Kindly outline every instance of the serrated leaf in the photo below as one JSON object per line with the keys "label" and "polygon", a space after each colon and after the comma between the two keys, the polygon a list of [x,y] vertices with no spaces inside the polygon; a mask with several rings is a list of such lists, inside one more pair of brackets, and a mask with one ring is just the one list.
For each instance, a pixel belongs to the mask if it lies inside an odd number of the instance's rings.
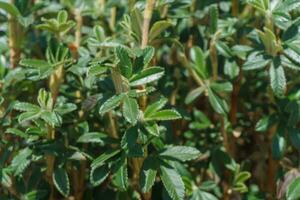
{"label": "serrated leaf", "polygon": [[276,96],[282,96],[285,94],[286,86],[286,80],[284,70],[282,66],[278,66],[276,67],[273,63],[270,67],[269,72],[270,77],[270,81],[271,87]]}
{"label": "serrated leaf", "polygon": [[261,69],[268,65],[271,61],[272,60],[266,59],[262,56],[250,56],[244,64],[242,69],[245,70],[250,70]]}
{"label": "serrated leaf", "polygon": [[118,154],[121,150],[119,149],[115,149],[117,150],[109,150],[105,152],[95,159],[93,161],[91,164],[92,169],[93,168],[101,166],[105,163],[105,161],[113,157]]}
{"label": "serrated leaf", "polygon": [[160,21],[158,21],[154,23],[149,32],[149,40],[150,42],[154,40],[157,37],[164,31],[168,28],[172,26],[172,23],[164,20]]}
{"label": "serrated leaf", "polygon": [[8,170],[4,169],[6,168],[1,168],[3,169],[0,169],[0,181],[1,185],[5,186],[6,187],[11,187],[12,185],[12,181],[8,173]]}
{"label": "serrated leaf", "polygon": [[125,96],[123,103],[123,115],[126,120],[133,125],[135,125],[136,124],[138,119],[139,111],[138,105],[136,100],[127,96]]}
{"label": "serrated leaf", "polygon": [[157,166],[155,158],[151,157],[148,157],[144,160],[143,165],[141,171],[140,180],[140,184],[141,188],[144,193],[150,191],[151,188],[154,184],[157,172]]}
{"label": "serrated leaf", "polygon": [[116,48],[116,52],[117,56],[120,61],[119,65],[120,67],[120,71],[123,76],[127,78],[130,78],[132,74],[132,65],[131,60],[128,53],[126,49],[120,46]]}
{"label": "serrated leaf", "polygon": [[173,120],[180,119],[181,117],[181,115],[175,110],[169,109],[165,109],[167,110],[162,110],[152,114],[146,118],[145,116],[145,121],[158,120],[158,121]]}
{"label": "serrated leaf", "polygon": [[32,150],[28,148],[27,148],[20,150],[16,156],[13,159],[11,163],[11,166],[14,172],[14,175],[17,176],[22,174],[26,168],[30,165],[31,161],[30,156],[31,158],[32,153]]}
{"label": "serrated leaf", "polygon": [[121,93],[122,94],[112,96],[112,97],[105,101],[101,106],[98,113],[103,114],[109,111],[114,109],[115,108],[120,105],[123,100],[125,96],[125,94]]}
{"label": "serrated leaf", "polygon": [[128,185],[128,177],[127,162],[127,158],[123,157],[122,157],[119,163],[118,161],[117,163],[119,166],[115,174],[114,175],[114,183],[120,190],[125,191],[127,189]]}
{"label": "serrated leaf", "polygon": [[18,118],[18,122],[20,123],[24,123],[22,122],[38,119],[40,116],[41,112],[37,111],[39,112],[25,112],[19,115]]}
{"label": "serrated leaf", "polygon": [[146,110],[144,112],[144,117],[146,117],[150,116],[159,110],[163,108],[166,104],[168,100],[167,98],[161,97],[159,100],[154,103],[150,104],[152,105],[147,106]]}
{"label": "serrated leaf", "polygon": [[161,175],[160,176],[166,190],[170,196],[173,200],[184,200],[185,190],[184,184],[181,177],[176,170],[168,166],[161,165],[160,168]]}
{"label": "serrated leaf", "polygon": [[164,72],[164,69],[160,67],[150,67],[143,70],[137,74],[133,76],[130,80],[130,86],[137,86],[142,85],[153,82],[159,79],[163,76]]}
{"label": "serrated leaf", "polygon": [[150,134],[154,136],[159,137],[160,133],[159,132],[159,128],[157,124],[158,123],[151,122],[153,123],[149,123],[145,124],[145,128],[148,132]]}
{"label": "serrated leaf", "polygon": [[97,66],[91,66],[88,71],[88,76],[96,76],[100,75],[104,73],[108,70],[108,67],[99,65],[95,65]]}
{"label": "serrated leaf", "polygon": [[200,156],[200,151],[197,149],[193,147],[181,146],[170,146],[163,150],[159,153],[159,156],[165,159],[173,159],[182,161],[182,162],[195,159]]}
{"label": "serrated leaf", "polygon": [[67,173],[65,169],[60,167],[59,167],[55,169],[52,176],[53,180],[53,182],[56,188],[64,197],[68,197],[70,192],[70,187],[69,178]]}
{"label": "serrated leaf", "polygon": [[16,102],[13,107],[14,107],[15,110],[22,111],[34,112],[38,112],[40,111],[40,107],[36,105],[30,103],[22,102]]}
{"label": "serrated leaf", "polygon": [[91,183],[94,187],[100,185],[108,176],[110,171],[107,165],[102,165],[104,166],[96,167],[92,167],[90,174],[90,181]]}

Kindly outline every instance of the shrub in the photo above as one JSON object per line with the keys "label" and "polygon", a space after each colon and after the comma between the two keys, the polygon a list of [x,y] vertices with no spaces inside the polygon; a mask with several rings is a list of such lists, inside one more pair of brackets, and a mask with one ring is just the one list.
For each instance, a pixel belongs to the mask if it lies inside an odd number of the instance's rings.
{"label": "shrub", "polygon": [[300,178],[299,167],[300,133],[300,105],[298,72],[300,68],[300,13],[298,0],[190,0],[120,0],[93,0],[12,0],[0,2],[0,20],[3,25],[0,30],[0,173],[0,199],[20,199],[24,200],[47,199],[131,199],[213,200],[220,199],[299,199]]}

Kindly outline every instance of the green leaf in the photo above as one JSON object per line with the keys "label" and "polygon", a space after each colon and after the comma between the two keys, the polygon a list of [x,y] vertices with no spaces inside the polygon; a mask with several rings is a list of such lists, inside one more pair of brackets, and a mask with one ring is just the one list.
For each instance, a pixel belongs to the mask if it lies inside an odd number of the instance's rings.
{"label": "green leaf", "polygon": [[90,181],[91,183],[94,187],[100,185],[108,176],[110,171],[107,165],[102,165],[104,166],[96,167],[92,167],[90,174]]}
{"label": "green leaf", "polygon": [[62,118],[55,112],[44,111],[40,114],[40,118],[41,118],[47,123],[53,127],[56,126],[60,126],[62,123]]}
{"label": "green leaf", "polygon": [[88,71],[88,74],[86,75],[91,76],[96,76],[104,74],[108,69],[108,67],[99,65],[94,65],[96,66],[91,66]]}
{"label": "green leaf", "polygon": [[219,41],[216,42],[216,47],[219,53],[225,57],[227,58],[231,58],[233,57],[233,53],[229,46],[226,43]]}
{"label": "green leaf", "polygon": [[281,133],[277,133],[273,136],[272,141],[272,155],[274,159],[281,159],[284,154],[284,153],[286,146],[286,141],[284,137]]}
{"label": "green leaf", "polygon": [[300,131],[296,128],[290,128],[289,127],[288,132],[289,139],[292,145],[298,150],[300,150]]}
{"label": "green leaf", "polygon": [[235,182],[238,183],[240,182],[241,183],[245,182],[247,180],[251,177],[251,174],[249,172],[243,171],[244,172],[240,172],[235,178]]}
{"label": "green leaf", "polygon": [[262,56],[249,56],[247,60],[244,64],[242,69],[245,70],[250,70],[261,69],[268,65],[271,61],[272,60],[267,59]]}
{"label": "green leaf", "polygon": [[77,142],[82,143],[96,143],[100,145],[105,145],[105,140],[109,138],[108,137],[107,134],[99,132],[88,132],[90,133],[86,133],[82,135],[78,138]]}
{"label": "green leaf", "polygon": [[150,134],[154,136],[159,137],[160,134],[158,125],[156,125],[158,124],[153,122],[151,123],[152,122],[145,124],[145,128],[148,132]]}
{"label": "green leaf", "polygon": [[162,20],[163,21],[158,21],[154,23],[150,30],[149,35],[149,40],[150,42],[157,38],[160,34],[168,28],[172,26],[172,23],[168,21]]}
{"label": "green leaf", "polygon": [[20,123],[24,123],[22,122],[38,119],[40,116],[41,112],[27,112],[20,114],[18,117],[18,122]]}
{"label": "green leaf", "polygon": [[27,67],[38,68],[46,67],[49,68],[53,67],[51,65],[51,63],[50,65],[47,61],[35,59],[23,59],[20,61],[20,65]]}
{"label": "green leaf", "polygon": [[17,176],[22,174],[26,168],[30,165],[31,161],[32,150],[28,148],[26,148],[21,150],[20,150],[16,156],[13,159],[11,163],[11,166],[14,172],[14,175]]}
{"label": "green leaf", "polygon": [[61,12],[60,10],[57,16],[57,21],[61,24],[66,23],[68,18],[68,14],[67,11],[63,10]]}
{"label": "green leaf", "polygon": [[139,110],[138,105],[136,100],[127,96],[125,96],[123,104],[123,115],[126,120],[133,125],[135,125],[137,122],[139,114]]}
{"label": "green leaf", "polygon": [[267,131],[274,123],[275,125],[276,119],[274,115],[270,115],[272,116],[267,116],[262,118],[256,123],[255,130],[259,132]]}
{"label": "green leaf", "polygon": [[184,199],[185,191],[184,184],[180,176],[176,170],[168,166],[161,165],[160,168],[161,176],[160,176],[166,190],[170,196],[173,200],[182,200]]}
{"label": "green leaf", "polygon": [[262,12],[264,12],[268,10],[269,6],[266,2],[269,0],[265,1],[266,0],[247,0],[247,3],[254,7]]}
{"label": "green leaf", "polygon": [[0,171],[0,181],[1,185],[5,186],[6,187],[11,187],[12,185],[12,181],[8,173],[8,170],[4,169],[6,168],[1,168]]}
{"label": "green leaf", "polygon": [[205,191],[203,191],[199,189],[198,189],[194,191],[190,199],[191,200],[218,200],[218,198],[214,196],[215,195],[209,193]]}
{"label": "green leaf", "polygon": [[153,47],[149,46],[145,47],[143,50],[142,48],[143,62],[145,68],[148,64],[149,64],[152,59],[154,55],[155,49]]}
{"label": "green leaf", "polygon": [[209,7],[209,29],[211,34],[215,34],[218,28],[218,20],[219,14],[217,5],[213,5]]}
{"label": "green leaf", "polygon": [[70,192],[70,187],[69,178],[67,173],[65,169],[61,167],[57,167],[59,168],[55,168],[52,178],[53,178],[53,182],[56,188],[64,197],[68,197]]}
{"label": "green leaf", "polygon": [[191,103],[197,98],[205,91],[205,88],[206,87],[202,86],[197,88],[189,92],[185,99],[185,104],[189,104]]}
{"label": "green leaf", "polygon": [[135,126],[134,126],[127,129],[122,138],[121,142],[121,146],[125,151],[127,156],[130,157],[140,157],[144,155],[144,151],[142,146],[141,144],[137,142],[139,134],[139,129]]}
{"label": "green leaf", "polygon": [[22,138],[26,138],[24,139],[28,138],[28,135],[22,131],[18,129],[14,128],[8,128],[5,132],[5,133],[9,133],[20,137]]}
{"label": "green leaf", "polygon": [[153,82],[161,78],[164,74],[164,69],[160,67],[150,67],[143,70],[137,74],[133,76],[130,80],[130,86],[137,86],[142,85]]}
{"label": "green leaf", "polygon": [[193,147],[181,146],[170,146],[163,150],[159,153],[159,156],[165,159],[173,159],[178,160],[183,162],[186,161],[195,159],[200,156],[200,151]]}
{"label": "green leaf", "polygon": [[295,179],[288,185],[286,193],[286,196],[287,200],[295,200],[300,198],[300,177],[299,177]]}
{"label": "green leaf", "polygon": [[270,67],[269,71],[270,77],[270,81],[271,87],[276,96],[280,96],[279,97],[284,95],[286,90],[286,80],[284,71],[282,66],[275,66],[273,63]]}
{"label": "green leaf", "polygon": [[141,170],[140,179],[140,184],[141,188],[144,193],[150,191],[150,190],[154,184],[157,172],[157,166],[156,162],[157,162],[155,158],[151,157],[148,157],[144,160],[143,165]]}
{"label": "green leaf", "polygon": [[146,117],[150,116],[165,106],[168,100],[167,98],[163,97],[162,96],[159,100],[152,104],[148,106],[147,107],[145,111],[144,112],[144,116]]}
{"label": "green leaf", "polygon": [[175,110],[169,109],[164,110],[158,111],[154,113],[149,116],[145,117],[145,121],[150,121],[155,120],[162,121],[169,120],[173,120],[180,119],[181,117],[181,115]]}
{"label": "green leaf", "polygon": [[205,66],[206,68],[205,56],[201,48],[197,47],[192,47],[190,51],[190,55],[192,60],[195,64],[194,68],[199,75],[203,78],[206,78],[207,76],[207,72]]}
{"label": "green leaf", "polygon": [[124,93],[120,93],[122,94],[112,96],[112,97],[105,101],[101,106],[99,110],[99,113],[103,115],[104,114],[109,111],[113,110],[115,108],[120,105],[123,100],[125,96],[125,94]]}
{"label": "green leaf", "polygon": [[228,111],[228,107],[225,101],[220,99],[217,95],[218,94],[214,94],[214,93],[209,87],[208,89],[208,98],[211,105],[216,112],[223,115],[227,115],[226,114]]}
{"label": "green leaf", "polygon": [[116,49],[116,53],[119,60],[120,60],[119,65],[120,67],[120,71],[123,76],[127,78],[130,78],[132,74],[132,64],[128,53],[126,49],[120,46],[119,45]]}
{"label": "green leaf", "polygon": [[77,109],[77,108],[76,104],[70,103],[65,103],[61,105],[60,105],[54,109],[56,113],[57,112],[60,115],[64,115],[73,111]]}
{"label": "green leaf", "polygon": [[91,164],[91,167],[94,168],[104,165],[105,161],[106,161],[111,158],[118,154],[121,150],[119,149],[115,149],[117,150],[110,149],[112,150],[109,150],[105,152],[95,159],[93,161]]}
{"label": "green leaf", "polygon": [[127,189],[128,185],[128,176],[127,163],[127,159],[125,157],[121,157],[121,158],[120,162],[117,162],[118,167],[119,166],[115,174],[114,175],[114,183],[120,190],[125,191]]}
{"label": "green leaf", "polygon": [[40,111],[40,107],[36,105],[30,103],[20,102],[16,102],[14,105],[14,109],[20,111],[34,112],[38,112]]}
{"label": "green leaf", "polygon": [[5,3],[7,2],[0,1],[0,9],[2,9],[9,13],[11,15],[15,17],[21,16],[20,12],[19,11],[15,5],[10,3]]}

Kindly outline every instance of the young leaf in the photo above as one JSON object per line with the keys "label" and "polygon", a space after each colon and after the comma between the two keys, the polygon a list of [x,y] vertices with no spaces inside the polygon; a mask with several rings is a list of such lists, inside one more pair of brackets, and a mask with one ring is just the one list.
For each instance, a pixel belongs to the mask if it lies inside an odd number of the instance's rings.
{"label": "young leaf", "polygon": [[243,66],[243,70],[248,70],[261,69],[268,65],[271,61],[268,59],[266,59],[262,56],[249,56],[247,60],[244,64]]}
{"label": "young leaf", "polygon": [[137,123],[139,112],[138,105],[136,100],[127,96],[125,96],[123,104],[123,115],[126,120],[133,125],[135,125]]}
{"label": "young leaf", "polygon": [[191,147],[183,146],[170,146],[163,150],[159,153],[159,156],[165,159],[173,159],[182,161],[182,162],[190,160],[195,159],[200,156],[200,151],[195,148]]}
{"label": "young leaf", "polygon": [[140,177],[140,184],[141,188],[144,193],[149,191],[153,185],[154,184],[157,172],[157,167],[155,158],[151,157],[147,157],[144,161],[143,164]]}
{"label": "young leaf", "polygon": [[123,100],[125,96],[125,94],[121,93],[122,94],[112,96],[112,97],[105,101],[101,106],[98,113],[103,114],[115,108],[120,105]]}
{"label": "young leaf", "polygon": [[60,167],[59,167],[54,170],[52,178],[53,178],[53,182],[58,191],[65,197],[68,197],[70,192],[70,186],[68,174],[67,174],[66,170]]}
{"label": "young leaf", "polygon": [[165,188],[170,196],[173,200],[184,200],[185,190],[184,184],[180,176],[176,170],[168,166],[161,165],[160,168],[161,176],[160,176]]}
{"label": "young leaf", "polygon": [[162,121],[169,120],[173,120],[180,119],[181,117],[181,115],[175,110],[169,109],[165,109],[167,110],[162,110],[155,113],[154,113],[146,118],[145,117],[145,121],[150,121],[155,120]]}
{"label": "young leaf", "polygon": [[149,40],[150,42],[154,40],[157,37],[164,31],[171,26],[172,26],[172,23],[164,20],[160,21],[158,21],[154,23],[150,30],[149,35]]}
{"label": "young leaf", "polygon": [[100,185],[108,176],[110,171],[107,165],[102,165],[104,166],[96,167],[92,167],[90,174],[90,181],[91,183],[94,187]]}
{"label": "young leaf", "polygon": [[130,80],[130,86],[137,86],[142,85],[153,82],[159,79],[163,76],[164,72],[164,69],[160,67],[150,67],[143,70],[137,74],[133,76]]}
{"label": "young leaf", "polygon": [[217,30],[218,26],[218,19],[219,15],[218,8],[216,5],[212,5],[211,7],[210,5],[209,12],[209,23],[210,21],[209,29],[211,34],[215,34]]}

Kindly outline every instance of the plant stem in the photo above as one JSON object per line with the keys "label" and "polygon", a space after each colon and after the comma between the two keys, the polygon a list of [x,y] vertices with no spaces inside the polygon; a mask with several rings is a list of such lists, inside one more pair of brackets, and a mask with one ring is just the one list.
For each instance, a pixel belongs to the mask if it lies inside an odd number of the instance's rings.
{"label": "plant stem", "polygon": [[156,0],[147,0],[146,6],[144,12],[144,18],[142,30],[142,40],[141,47],[142,49],[146,47],[148,42],[149,29],[152,16],[152,15]]}
{"label": "plant stem", "polygon": [[80,46],[81,38],[81,30],[83,22],[83,19],[81,14],[81,10],[77,8],[75,8],[74,13],[76,23],[75,38],[76,55],[76,59],[78,56],[78,50]]}
{"label": "plant stem", "polygon": [[115,6],[111,8],[111,15],[109,23],[109,26],[113,33],[115,30],[116,20],[117,10],[117,6],[116,8]]}
{"label": "plant stem", "polygon": [[[11,68],[15,68],[18,64],[20,59],[21,50],[20,52],[20,38],[21,28],[17,21],[16,17],[15,17],[11,15],[9,17],[8,29],[9,33],[9,42],[10,56],[10,60]],[[15,0],[10,0],[11,4],[15,4]]]}
{"label": "plant stem", "polygon": [[239,0],[231,0],[232,10],[232,15],[235,17],[237,17],[239,13]]}

